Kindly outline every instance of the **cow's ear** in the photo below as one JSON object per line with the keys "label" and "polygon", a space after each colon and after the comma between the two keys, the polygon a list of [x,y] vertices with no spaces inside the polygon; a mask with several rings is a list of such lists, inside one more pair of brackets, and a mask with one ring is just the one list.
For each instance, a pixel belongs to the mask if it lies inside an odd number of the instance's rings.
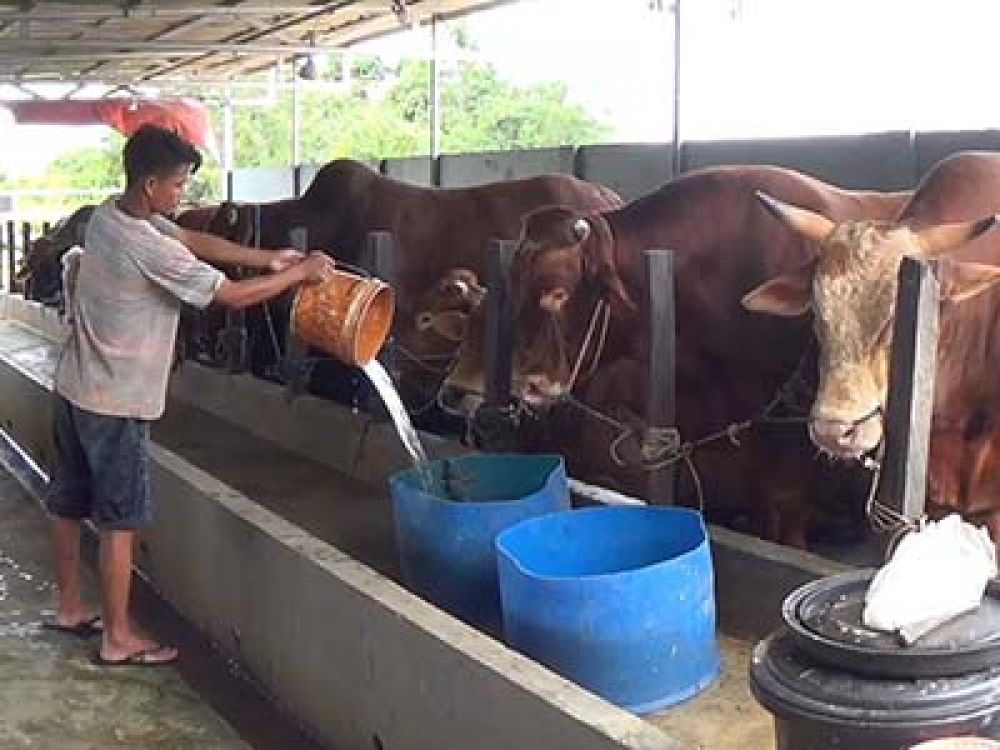
{"label": "cow's ear", "polygon": [[600,215],[592,215],[584,219],[578,219],[573,232],[580,236],[579,225],[582,220],[589,224],[590,231],[583,234],[584,240],[581,245],[584,272],[589,278],[597,280],[606,290],[609,304],[616,315],[623,317],[635,314],[638,309],[627,290],[617,270],[614,259],[614,245],[608,222]]}
{"label": "cow's ear", "polygon": [[816,261],[812,262],[796,270],[763,283],[742,297],[742,304],[745,309],[753,312],[790,317],[802,315],[810,310],[812,283]]}
{"label": "cow's ear", "polygon": [[416,321],[417,328],[422,331],[431,330],[446,340],[456,343],[461,343],[465,338],[467,332],[469,315],[460,311],[451,310],[436,313],[425,312],[418,315]]}
{"label": "cow's ear", "polygon": [[921,257],[930,258],[945,254],[978,237],[993,227],[996,223],[996,216],[989,216],[981,219],[965,222],[942,224],[930,227],[916,232]]}
{"label": "cow's ear", "polygon": [[967,262],[941,262],[941,298],[956,302],[960,302],[973,297],[1000,281],[1000,267],[986,264]]}

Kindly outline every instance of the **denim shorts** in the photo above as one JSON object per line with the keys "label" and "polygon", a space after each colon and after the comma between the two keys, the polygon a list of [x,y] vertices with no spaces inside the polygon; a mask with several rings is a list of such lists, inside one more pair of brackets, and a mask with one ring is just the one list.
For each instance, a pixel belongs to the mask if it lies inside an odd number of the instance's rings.
{"label": "denim shorts", "polygon": [[90,518],[100,530],[136,530],[149,524],[153,520],[154,510],[150,485],[148,448],[149,421],[98,414],[79,408],[56,393],[53,399],[53,423],[55,458],[45,502],[46,508],[51,515],[60,518],[79,520]]}

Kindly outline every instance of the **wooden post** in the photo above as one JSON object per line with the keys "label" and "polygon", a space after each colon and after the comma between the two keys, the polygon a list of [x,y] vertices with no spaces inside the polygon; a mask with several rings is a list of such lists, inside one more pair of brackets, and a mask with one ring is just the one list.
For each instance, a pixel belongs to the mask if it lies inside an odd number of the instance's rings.
{"label": "wooden post", "polygon": [[932,266],[906,257],[899,270],[899,281],[889,378],[889,390],[884,421],[885,448],[878,497],[880,502],[913,521],[923,515],[924,508],[930,431],[933,404],[938,334],[939,300],[939,285]]}
{"label": "wooden post", "polygon": [[[675,335],[676,323],[674,290],[674,254],[671,250],[651,249],[644,252],[647,280],[646,297],[650,323],[650,349],[647,409],[647,423],[650,428],[674,428],[676,421],[676,381],[675,374],[676,346]],[[676,474],[676,465],[672,464],[661,469],[649,472],[647,484],[647,501],[651,504],[671,505],[674,501]]]}

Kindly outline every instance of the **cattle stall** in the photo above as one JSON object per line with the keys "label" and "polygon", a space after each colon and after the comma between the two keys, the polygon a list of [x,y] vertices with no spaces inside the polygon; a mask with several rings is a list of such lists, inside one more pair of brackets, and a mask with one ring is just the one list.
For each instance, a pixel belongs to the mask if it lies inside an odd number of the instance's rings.
{"label": "cattle stall", "polygon": [[[269,691],[273,699],[323,740],[338,748],[414,748],[474,746],[485,748],[768,748],[773,739],[770,718],[751,698],[745,681],[752,646],[778,624],[781,599],[801,583],[845,569],[838,563],[717,528],[711,528],[724,674],[716,685],[685,705],[640,719],[609,704],[409,593],[399,584],[386,477],[406,464],[392,428],[320,399],[304,396],[289,403],[277,385],[188,363],[174,377],[166,418],[156,426],[152,451],[162,516],[142,541],[140,564],[168,602]],[[16,469],[43,471],[49,459],[48,394],[58,341],[66,334],[55,312],[12,295],[0,297],[0,426],[28,460]],[[441,457],[461,452],[461,447],[424,435],[432,456]]]}

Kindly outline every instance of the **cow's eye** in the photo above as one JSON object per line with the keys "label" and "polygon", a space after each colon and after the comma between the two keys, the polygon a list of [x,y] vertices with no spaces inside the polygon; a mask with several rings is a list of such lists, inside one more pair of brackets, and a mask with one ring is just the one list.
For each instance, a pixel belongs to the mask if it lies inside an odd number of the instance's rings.
{"label": "cow's eye", "polygon": [[965,427],[965,435],[966,439],[971,440],[975,439],[983,435],[986,431],[989,424],[989,418],[987,414],[983,409],[980,408],[973,411],[968,420]]}

